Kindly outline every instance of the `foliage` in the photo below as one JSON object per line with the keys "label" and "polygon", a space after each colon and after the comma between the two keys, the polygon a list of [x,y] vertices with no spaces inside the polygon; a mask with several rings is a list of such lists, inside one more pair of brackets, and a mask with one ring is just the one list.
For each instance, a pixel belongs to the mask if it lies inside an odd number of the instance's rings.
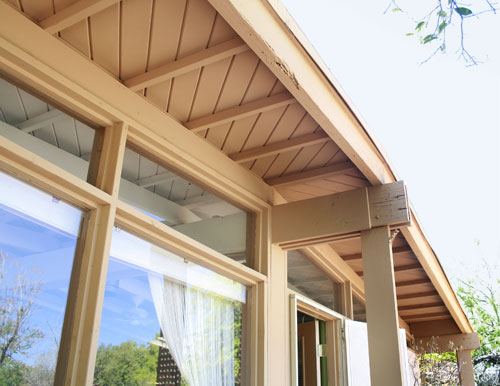
{"label": "foliage", "polygon": [[21,385],[24,377],[25,371],[26,370],[25,365],[17,361],[13,360],[9,358],[6,358],[3,363],[0,367],[0,386],[10,386]]}
{"label": "foliage", "polygon": [[143,386],[156,384],[157,364],[159,347],[151,344],[147,346],[138,344],[134,341],[130,340],[119,345],[100,345],[97,352],[94,379],[94,386]]}
{"label": "foliage", "polygon": [[37,340],[43,337],[42,332],[35,327],[28,324],[29,319],[34,309],[34,304],[37,295],[41,289],[41,284],[30,279],[19,265],[12,261],[0,251],[0,372],[2,380],[8,377],[12,377],[10,385],[15,385],[17,377],[21,377],[23,370],[23,366],[12,358],[17,354],[23,354],[34,345]]}
{"label": "foliage", "polygon": [[475,331],[480,335],[481,341],[481,346],[473,353],[476,379],[477,384],[483,386],[500,385],[500,279],[493,279],[492,271],[487,265],[486,268],[489,278],[483,279],[478,279],[474,281],[463,281],[458,290],[458,295],[463,304]]}
{"label": "foliage", "polygon": [[415,26],[413,30],[405,35],[410,36],[417,36],[421,44],[425,45],[430,44],[435,45],[436,49],[424,62],[425,62],[439,52],[446,52],[447,46],[447,32],[450,28],[449,27],[455,24],[458,28],[456,30],[458,34],[459,46],[458,52],[461,59],[468,65],[474,65],[478,64],[477,59],[470,53],[466,47],[465,38],[465,27],[467,20],[486,13],[497,14],[497,4],[491,0],[477,0],[471,4],[463,4],[454,0],[432,0],[433,6],[427,11],[426,15],[420,18],[416,19],[400,7],[397,0],[391,0],[386,12],[390,9],[394,12],[406,14]]}

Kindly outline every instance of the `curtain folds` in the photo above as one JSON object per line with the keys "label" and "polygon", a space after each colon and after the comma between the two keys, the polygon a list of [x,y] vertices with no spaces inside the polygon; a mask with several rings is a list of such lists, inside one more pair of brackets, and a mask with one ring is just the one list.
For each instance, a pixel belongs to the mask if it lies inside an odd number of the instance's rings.
{"label": "curtain folds", "polygon": [[[149,282],[156,312],[167,345],[183,376],[190,386],[232,386],[236,384],[235,373],[235,362],[237,358],[235,347],[235,336],[237,325],[240,321],[241,304],[218,295],[213,294],[194,287],[190,287],[155,274],[149,274]],[[235,322],[235,313],[239,316]]]}

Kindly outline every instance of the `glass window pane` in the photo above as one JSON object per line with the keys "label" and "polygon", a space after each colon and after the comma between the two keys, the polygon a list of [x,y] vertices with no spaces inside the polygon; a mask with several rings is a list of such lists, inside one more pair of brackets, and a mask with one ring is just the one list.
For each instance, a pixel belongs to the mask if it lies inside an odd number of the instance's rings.
{"label": "glass window pane", "polygon": [[119,195],[120,199],[158,220],[163,222],[184,234],[241,263],[248,263],[251,252],[248,247],[252,240],[247,240],[248,234],[254,232],[247,232],[247,221],[250,214],[235,206],[214,194],[206,191],[146,157],[137,153],[128,147],[125,152]]}
{"label": "glass window pane", "polygon": [[119,379],[130,378],[131,384],[156,385],[204,384],[211,385],[239,385],[241,373],[241,337],[243,312],[246,300],[246,286],[198,265],[122,230],[114,229],[107,277],[94,379],[95,384],[102,386],[116,385]]}
{"label": "glass window pane", "polygon": [[298,250],[288,251],[287,257],[288,287],[293,290],[335,311],[340,312],[340,297],[338,285],[310,260],[306,256],[305,254]]}
{"label": "glass window pane", "polygon": [[32,95],[19,88],[5,80],[0,79],[0,135],[62,168],[81,179],[86,180],[95,131],[88,126]]}
{"label": "glass window pane", "polygon": [[82,217],[81,211],[39,190],[0,172],[0,353],[0,379],[7,380],[8,385],[52,385],[54,375],[76,244],[79,236]]}

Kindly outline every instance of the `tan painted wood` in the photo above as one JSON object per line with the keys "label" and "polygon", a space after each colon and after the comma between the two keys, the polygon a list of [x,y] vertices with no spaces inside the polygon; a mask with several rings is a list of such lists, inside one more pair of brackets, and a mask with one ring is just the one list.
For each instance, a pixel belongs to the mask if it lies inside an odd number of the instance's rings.
{"label": "tan painted wood", "polygon": [[128,79],[123,83],[132,90],[135,91],[158,84],[200,68],[249,50],[249,48],[240,38],[236,38],[229,41],[215,45],[193,54],[186,56],[182,58],[155,68],[144,73]]}
{"label": "tan painted wood", "polygon": [[272,352],[269,350],[267,359],[269,375],[268,384],[272,385],[289,384],[290,368],[290,357],[289,334],[288,330],[289,326],[288,314],[289,312],[288,305],[289,307],[287,284],[287,252],[283,250],[275,244],[271,246],[270,265],[270,270],[268,275],[269,285],[269,295],[268,328],[267,330],[269,347],[272,347]]}
{"label": "tan painted wood", "polygon": [[230,108],[211,115],[193,120],[185,123],[184,125],[189,129],[195,132],[227,123],[236,120],[244,118],[291,104],[296,102],[294,98],[288,93],[282,93],[251,102],[246,103],[240,106]]}
{"label": "tan painted wood", "polygon": [[[420,270],[422,269],[422,266],[417,262],[418,263],[406,264],[407,265],[394,266],[394,272],[396,273],[400,273],[409,271]],[[363,271],[357,271],[356,273],[361,276],[363,276]]]}
{"label": "tan painted wood", "polygon": [[436,289],[462,332],[473,332],[471,325],[459,303],[457,298],[432,249],[423,236],[418,226],[416,219],[412,213],[412,226],[402,230],[403,235],[419,260],[425,272]]}
{"label": "tan painted wood", "polygon": [[397,295],[397,300],[413,299],[431,296],[435,296],[438,295],[437,291],[433,290],[431,291],[419,292],[406,294],[402,295]]}
{"label": "tan painted wood", "polygon": [[444,335],[457,334],[461,332],[457,325],[451,317],[447,318],[449,319],[434,321],[423,321],[411,323],[411,333],[416,337],[414,338]]}
{"label": "tan painted wood", "polygon": [[[372,218],[378,223],[383,221],[392,226],[403,226],[408,224],[409,219],[407,210],[404,204],[407,200],[406,196],[400,198],[402,182],[395,182],[384,188],[386,192],[383,200],[378,199],[376,195],[370,193],[371,189],[378,191],[379,187],[363,188],[321,197],[284,204],[273,207],[273,242],[278,243],[286,248],[297,248],[301,245],[330,241],[338,235],[344,235],[372,228]],[[417,268],[418,263],[413,267],[401,267],[401,270]],[[399,207],[392,205],[391,198],[395,205],[399,204]]]}
{"label": "tan painted wood", "polygon": [[354,317],[353,308],[353,302],[352,285],[350,281],[346,281],[339,284],[340,288],[341,298],[341,304],[342,314],[351,319],[355,318]]}
{"label": "tan painted wood", "polygon": [[[360,253],[355,253],[357,254],[344,255],[340,256],[344,259],[344,261],[362,260],[362,254]],[[393,255],[395,255],[412,251],[410,247],[408,246],[402,246],[400,247],[393,247]]]}
{"label": "tan painted wood", "polygon": [[431,284],[431,282],[426,278],[422,278],[424,279],[407,280],[398,282],[396,282],[396,287],[402,287],[415,286],[423,284]]}
{"label": "tan painted wood", "polygon": [[337,333],[337,326],[340,321],[326,321],[326,334],[327,356],[327,364],[328,384],[331,386],[341,385],[341,378],[340,357],[342,354]]}
{"label": "tan painted wood", "polygon": [[361,235],[364,271],[365,271],[366,308],[370,365],[371,386],[404,385],[400,352],[398,324],[398,317],[394,279],[392,250],[389,227],[385,226],[363,231]]}
{"label": "tan painted wood", "polygon": [[120,123],[113,126],[106,128],[104,132],[103,145],[99,160],[95,186],[96,186],[112,196],[118,198],[119,185],[121,175],[127,135],[127,125],[123,123]]}
{"label": "tan painted wood", "polygon": [[290,295],[289,300],[289,306],[290,322],[289,326],[290,336],[290,378],[292,386],[298,386],[298,350],[297,315],[297,300],[295,295]]}
{"label": "tan painted wood", "polygon": [[245,151],[229,155],[229,157],[235,161],[240,163],[255,159],[258,159],[288,151],[321,143],[328,141],[329,137],[321,132],[319,133],[314,133],[277,142],[267,145],[250,149]]}
{"label": "tan painted wood", "polygon": [[440,301],[438,302],[426,303],[422,303],[411,305],[398,306],[398,311],[399,311],[419,310],[423,309],[439,307],[444,307],[444,304]]}
{"label": "tan painted wood", "polygon": [[370,203],[370,218],[373,227],[385,225],[393,225],[402,224],[409,225],[410,218],[410,209],[408,201],[408,197],[405,184],[401,181],[393,183],[375,186],[368,188],[368,195]]}
{"label": "tan painted wood", "polygon": [[5,170],[26,181],[38,186],[47,191],[49,191],[57,197],[74,204],[83,209],[95,209],[100,205],[112,204],[113,198],[104,192],[92,186],[70,173],[27,150],[2,136],[0,136],[0,166]]}
{"label": "tan painted wood", "polygon": [[464,350],[457,350],[456,354],[457,356],[457,362],[459,373],[459,380],[461,386],[475,386],[474,373],[474,367],[472,358],[472,354],[471,350],[462,349]]}
{"label": "tan painted wood", "polygon": [[270,185],[279,188],[290,185],[294,185],[299,183],[311,180],[328,178],[333,176],[340,175],[347,173],[350,171],[355,169],[355,166],[350,162],[348,161],[333,165],[310,170],[302,172],[289,174],[280,177],[270,178],[265,181]]}
{"label": "tan painted wood", "polygon": [[415,339],[414,347],[417,352],[424,353],[433,352],[437,353],[446,352],[452,352],[458,350],[473,350],[479,348],[480,340],[477,333],[468,333],[464,334],[460,334],[442,335]]}
{"label": "tan painted wood", "polygon": [[39,25],[49,33],[52,34],[56,33],[73,25],[88,17],[97,13],[119,2],[121,0],[78,0],[78,1],[60,11],[55,14],[44,19],[39,22]]}
{"label": "tan painted wood", "polygon": [[108,205],[99,207],[88,214],[84,222],[83,233],[78,242],[70,284],[55,376],[55,385],[91,385],[93,381],[93,374],[99,334],[99,325],[101,316],[111,239],[114,222],[115,205]]}
{"label": "tan painted wood", "polygon": [[[22,15],[5,3],[0,3],[0,15],[2,28],[0,32],[0,67],[4,73],[16,77],[40,93],[44,93],[57,104],[62,104],[95,125],[110,126],[115,122],[125,122],[129,124],[129,136],[128,140],[157,155],[166,162],[192,176],[203,185],[209,186],[227,196],[233,201],[251,209],[263,209],[272,199],[272,189],[247,170],[232,161],[201,139],[189,132],[173,118],[160,111],[146,100],[121,85],[108,74],[83,58],[63,43],[41,30]],[[24,33],[16,33],[20,28]]]}

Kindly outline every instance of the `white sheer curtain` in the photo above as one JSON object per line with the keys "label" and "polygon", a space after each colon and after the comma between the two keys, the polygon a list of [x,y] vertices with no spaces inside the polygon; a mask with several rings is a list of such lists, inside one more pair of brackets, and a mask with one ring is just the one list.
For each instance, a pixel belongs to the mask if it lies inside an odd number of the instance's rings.
{"label": "white sheer curtain", "polygon": [[235,349],[234,345],[235,331],[235,315],[236,307],[241,307],[240,303],[212,293],[171,280],[164,276],[149,274],[149,282],[156,311],[163,334],[169,349],[182,374],[190,386],[235,386]]}

